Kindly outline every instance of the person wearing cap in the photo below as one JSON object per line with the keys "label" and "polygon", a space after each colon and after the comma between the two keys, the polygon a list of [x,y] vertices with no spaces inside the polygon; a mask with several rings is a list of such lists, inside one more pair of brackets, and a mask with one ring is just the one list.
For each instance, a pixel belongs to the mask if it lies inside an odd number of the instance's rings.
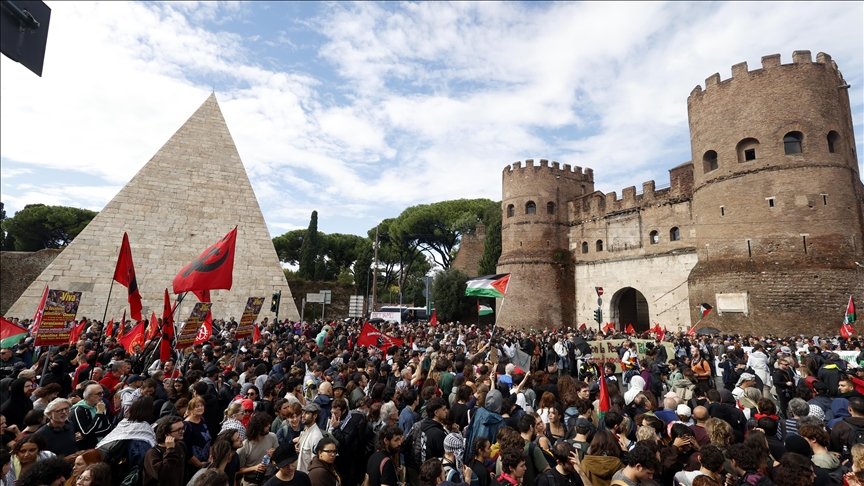
{"label": "person wearing cap", "polygon": [[589,376],[599,379],[600,373],[600,369],[593,355],[591,354],[586,354],[581,358],[583,361],[582,365],[579,368],[579,378],[584,379]]}
{"label": "person wearing cap", "polygon": [[317,425],[318,417],[320,414],[320,407],[314,403],[310,403],[303,407],[302,421],[303,419],[304,429],[297,441],[297,446],[299,458],[297,468],[299,470],[308,473],[308,467],[315,455],[314,451],[318,443],[323,437],[321,430]]}
{"label": "person wearing cap", "polygon": [[277,471],[274,477],[265,482],[263,486],[312,486],[312,483],[307,473],[297,470],[298,456],[292,444],[284,444],[276,448],[271,459],[271,463],[277,467]]}
{"label": "person wearing cap", "polygon": [[741,374],[739,378],[735,388],[733,389],[732,394],[736,400],[740,400],[743,395],[746,388],[752,387],[756,385],[756,377],[754,374],[745,372]]}

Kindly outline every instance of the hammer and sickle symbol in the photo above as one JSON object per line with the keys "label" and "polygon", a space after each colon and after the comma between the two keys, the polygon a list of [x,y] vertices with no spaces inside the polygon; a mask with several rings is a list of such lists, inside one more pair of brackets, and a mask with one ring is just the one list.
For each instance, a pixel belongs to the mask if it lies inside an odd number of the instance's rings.
{"label": "hammer and sickle symbol", "polygon": [[210,272],[219,268],[226,260],[230,252],[230,247],[228,247],[222,256],[214,262],[210,263],[204,263],[204,261],[212,255],[220,255],[220,251],[218,247],[211,247],[208,252],[192,262],[187,269],[182,272],[182,277],[188,277],[193,271],[204,272]]}

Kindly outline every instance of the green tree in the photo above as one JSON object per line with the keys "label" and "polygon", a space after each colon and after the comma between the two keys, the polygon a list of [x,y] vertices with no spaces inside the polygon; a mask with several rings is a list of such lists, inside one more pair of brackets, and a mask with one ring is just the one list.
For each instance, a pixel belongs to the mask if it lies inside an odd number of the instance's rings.
{"label": "green tree", "polygon": [[360,251],[364,246],[360,243],[367,239],[360,236],[348,234],[332,233],[322,238],[325,242],[323,254],[331,261],[332,261],[340,268],[350,269],[358,257]]}
{"label": "green tree", "polygon": [[495,205],[489,207],[484,218],[486,226],[486,234],[484,242],[484,249],[479,264],[478,275],[491,275],[497,273],[497,264],[502,251],[502,216],[500,204],[496,203]]}
{"label": "green tree", "polygon": [[6,219],[6,213],[4,203],[0,202],[0,249],[5,250],[14,249],[14,243],[11,248],[7,248],[6,243],[7,234],[3,228],[3,223]]}
{"label": "green tree", "polygon": [[405,244],[428,254],[437,265],[445,269],[449,268],[454,258],[462,235],[475,230],[478,222],[482,221],[491,204],[498,204],[486,199],[460,199],[410,207],[403,211],[390,228],[389,234],[392,239],[403,240]]}
{"label": "green tree", "polygon": [[316,210],[311,213],[310,222],[303,239],[300,250],[299,261],[299,273],[301,277],[310,280],[315,280],[316,274],[316,265],[319,254],[319,242],[317,224],[318,215]]}
{"label": "green tree", "polygon": [[62,248],[69,244],[87,225],[99,213],[85,209],[61,206],[49,206],[42,204],[32,204],[26,206],[12,217],[5,219],[2,223],[2,229],[7,232],[9,237],[14,238],[14,250],[19,251],[35,251],[46,248]]}
{"label": "green tree", "polygon": [[372,282],[371,277],[374,254],[373,242],[368,239],[362,239],[358,244],[358,256],[353,266],[354,283],[359,292],[366,292],[371,293],[371,286]]}
{"label": "green tree", "polygon": [[432,283],[432,299],[435,303],[438,319],[442,322],[454,322],[461,319],[467,310],[470,302],[465,297],[468,276],[463,272],[456,268],[448,268],[448,269],[437,272]]}
{"label": "green tree", "polygon": [[[300,252],[307,230],[305,229],[296,229],[279,236],[273,238],[274,247],[281,262],[293,265],[298,265],[300,258]],[[323,235],[319,231],[319,237]]]}

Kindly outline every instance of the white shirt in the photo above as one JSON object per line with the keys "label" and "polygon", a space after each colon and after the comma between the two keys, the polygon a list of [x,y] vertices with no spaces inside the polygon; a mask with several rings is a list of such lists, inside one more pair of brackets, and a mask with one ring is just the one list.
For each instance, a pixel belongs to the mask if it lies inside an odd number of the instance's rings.
{"label": "white shirt", "polygon": [[311,461],[315,456],[314,450],[318,443],[323,437],[323,435],[320,429],[316,424],[303,430],[299,438],[299,456],[296,469],[308,473],[308,468]]}

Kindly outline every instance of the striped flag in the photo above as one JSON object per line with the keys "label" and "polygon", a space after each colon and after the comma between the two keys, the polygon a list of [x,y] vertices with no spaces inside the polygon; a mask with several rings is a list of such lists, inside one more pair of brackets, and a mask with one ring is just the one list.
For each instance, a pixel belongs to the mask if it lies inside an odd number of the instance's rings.
{"label": "striped flag", "polygon": [[467,287],[465,293],[466,296],[486,297],[495,298],[504,298],[508,287],[511,274],[501,274],[484,276],[472,278],[467,280]]}
{"label": "striped flag", "polygon": [[854,301],[851,295],[848,303],[846,312],[844,318],[844,324],[853,324],[856,320],[855,306]]}
{"label": "striped flag", "polygon": [[706,303],[702,303],[699,310],[700,312],[700,319],[703,319],[713,308],[712,306]]}
{"label": "striped flag", "polygon": [[491,307],[479,304],[478,305],[478,312],[479,316],[489,315],[494,313],[493,309]]}

